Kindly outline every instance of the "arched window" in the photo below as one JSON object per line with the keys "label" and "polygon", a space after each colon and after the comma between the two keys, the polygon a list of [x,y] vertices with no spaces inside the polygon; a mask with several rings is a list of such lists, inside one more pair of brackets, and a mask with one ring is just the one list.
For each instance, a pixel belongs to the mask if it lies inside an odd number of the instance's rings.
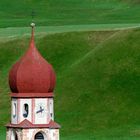
{"label": "arched window", "polygon": [[18,140],[18,137],[16,133],[15,134],[15,140]]}
{"label": "arched window", "polygon": [[44,140],[44,137],[42,133],[40,132],[38,132],[35,136],[35,140]]}
{"label": "arched window", "polygon": [[16,103],[14,103],[13,106],[13,118],[17,117],[16,116]]}
{"label": "arched window", "polygon": [[16,132],[14,131],[12,131],[11,140],[18,140],[18,137]]}
{"label": "arched window", "polygon": [[23,114],[24,118],[27,118],[28,116],[29,111],[29,107],[28,104],[24,104],[23,109]]}

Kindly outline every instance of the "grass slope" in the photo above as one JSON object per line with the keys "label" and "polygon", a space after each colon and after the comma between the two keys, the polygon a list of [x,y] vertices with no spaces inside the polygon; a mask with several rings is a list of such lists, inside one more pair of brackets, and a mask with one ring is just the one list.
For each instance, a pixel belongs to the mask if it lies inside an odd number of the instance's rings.
{"label": "grass slope", "polygon": [[[140,27],[140,24],[93,24],[89,25],[72,25],[56,26],[37,26],[36,31],[36,35],[39,35],[39,37],[41,32],[41,37],[47,34],[62,33],[66,32],[83,31],[106,31],[115,30],[119,30],[134,29]],[[30,27],[11,27],[7,28],[0,28],[0,42],[5,42],[7,40],[11,40],[23,37],[24,36],[30,36]]]}
{"label": "grass slope", "polygon": [[[49,62],[53,64],[57,74],[57,85],[55,93],[56,94],[55,103],[55,112],[56,120],[62,125],[61,134],[61,140],[88,140],[92,139],[101,140],[135,140],[140,139],[140,101],[140,93],[139,95],[140,87],[140,62],[139,64],[140,56],[139,54],[140,50],[139,43],[140,29],[133,29],[135,30],[115,31],[78,32],[49,35],[36,39],[36,43],[41,53]],[[0,46],[0,116],[0,134],[1,140],[5,140],[5,130],[2,126],[8,122],[10,118],[10,103],[8,83],[8,72],[11,66],[23,53],[27,48],[29,39],[25,37],[24,38],[1,43]]]}
{"label": "grass slope", "polygon": [[33,9],[35,12],[35,17],[34,19],[38,25],[67,25],[92,24],[96,24],[101,23],[99,24],[116,23],[139,23],[140,21],[140,5],[139,0],[58,0],[27,0],[23,0],[19,1],[15,0],[10,1],[8,0],[1,0],[0,7],[0,27],[4,27],[23,26],[28,26],[28,25],[31,20],[31,13]]}

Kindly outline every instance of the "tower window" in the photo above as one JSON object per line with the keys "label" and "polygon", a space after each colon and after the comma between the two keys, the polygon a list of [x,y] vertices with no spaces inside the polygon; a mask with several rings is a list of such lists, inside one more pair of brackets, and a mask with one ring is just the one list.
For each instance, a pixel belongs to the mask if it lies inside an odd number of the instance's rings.
{"label": "tower window", "polygon": [[16,133],[15,136],[15,140],[18,140],[18,137]]}
{"label": "tower window", "polygon": [[40,132],[38,132],[35,136],[35,140],[44,140],[44,137],[42,133]]}
{"label": "tower window", "polygon": [[12,104],[14,105],[13,108],[13,118],[17,117],[16,116],[16,103]]}
{"label": "tower window", "polygon": [[29,108],[28,104],[24,104],[23,109],[23,117],[26,118],[28,117],[29,109]]}
{"label": "tower window", "polygon": [[12,131],[11,135],[11,139],[9,140],[18,140],[17,132],[16,131]]}
{"label": "tower window", "polygon": [[50,116],[53,117],[53,115],[54,114],[50,113]]}

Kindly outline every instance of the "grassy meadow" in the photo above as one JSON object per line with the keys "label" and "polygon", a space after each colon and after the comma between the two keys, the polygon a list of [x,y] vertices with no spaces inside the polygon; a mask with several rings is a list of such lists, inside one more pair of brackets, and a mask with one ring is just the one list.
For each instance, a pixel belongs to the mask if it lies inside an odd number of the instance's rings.
{"label": "grassy meadow", "polygon": [[[26,26],[27,27],[29,23],[32,19],[31,15],[34,15],[34,19],[38,26],[47,26],[49,25],[51,26],[70,25],[96,24],[100,24],[133,23],[139,23],[140,21],[140,4],[139,0],[40,0],[23,0],[19,1],[15,0],[10,1],[8,0],[1,0],[0,7],[0,27],[17,27],[22,26],[20,27]],[[33,10],[33,14],[32,13]]]}
{"label": "grassy meadow", "polygon": [[[61,140],[88,140],[92,139],[101,140],[136,140],[140,138],[140,113],[139,109],[140,105],[139,101],[140,97],[139,90],[140,92],[140,70],[139,66],[140,54],[139,56],[140,49],[139,44],[140,28],[134,29],[110,31],[97,31],[79,32],[59,33],[40,36],[40,38],[36,37],[36,43],[38,48],[41,53],[55,68],[57,75],[57,84],[55,92],[55,113],[56,121],[60,123],[62,127],[61,130]],[[3,127],[10,119],[10,101],[8,83],[8,72],[11,66],[26,50],[28,46],[29,39],[27,36],[22,38],[0,43],[0,92],[1,90],[0,99],[0,135],[2,140],[5,138],[5,130]]]}

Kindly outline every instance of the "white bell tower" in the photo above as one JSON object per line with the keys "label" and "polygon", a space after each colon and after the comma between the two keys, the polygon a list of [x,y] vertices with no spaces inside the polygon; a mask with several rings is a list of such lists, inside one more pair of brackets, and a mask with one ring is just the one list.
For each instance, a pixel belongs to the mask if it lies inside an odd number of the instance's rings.
{"label": "white bell tower", "polygon": [[54,109],[53,104],[54,95],[53,91],[55,86],[55,75],[54,71],[52,67],[40,54],[35,46],[34,39],[34,28],[35,24],[33,23],[31,24],[32,28],[32,34],[30,44],[28,49],[24,56],[15,64],[13,66],[9,74],[9,84],[12,92],[11,95],[11,121],[10,123],[6,125],[7,129],[7,133],[6,140],[59,140],[59,130],[60,126],[54,121]]}

